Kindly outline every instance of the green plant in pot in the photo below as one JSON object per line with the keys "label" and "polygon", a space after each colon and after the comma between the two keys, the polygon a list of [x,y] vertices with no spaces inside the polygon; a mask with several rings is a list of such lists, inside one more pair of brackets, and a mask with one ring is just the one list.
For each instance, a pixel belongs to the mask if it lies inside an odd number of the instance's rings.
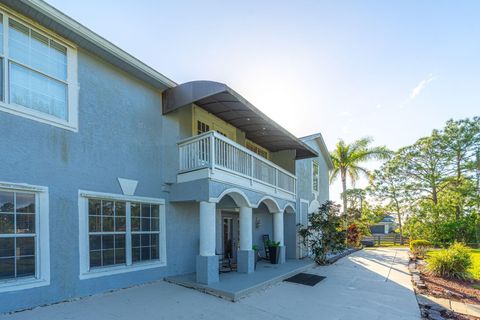
{"label": "green plant in pot", "polygon": [[280,242],[275,242],[270,240],[267,242],[268,250],[269,248],[270,263],[273,264],[278,264],[279,260],[280,250]]}

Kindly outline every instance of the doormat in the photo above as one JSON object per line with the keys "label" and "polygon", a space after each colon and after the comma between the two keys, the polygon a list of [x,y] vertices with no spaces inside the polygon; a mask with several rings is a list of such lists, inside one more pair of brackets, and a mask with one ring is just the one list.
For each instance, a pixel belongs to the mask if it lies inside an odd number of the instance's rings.
{"label": "doormat", "polygon": [[300,273],[296,275],[286,279],[283,281],[289,282],[306,285],[310,286],[314,286],[321,281],[327,277],[325,277],[313,274],[304,273]]}

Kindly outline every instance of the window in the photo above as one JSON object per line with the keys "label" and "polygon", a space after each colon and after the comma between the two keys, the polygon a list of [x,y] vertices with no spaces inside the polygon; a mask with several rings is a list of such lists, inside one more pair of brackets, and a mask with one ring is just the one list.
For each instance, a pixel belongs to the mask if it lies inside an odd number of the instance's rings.
{"label": "window", "polygon": [[75,51],[72,46],[64,43],[40,28],[33,28],[22,19],[6,13],[0,13],[0,110],[20,115],[76,131],[77,122],[76,80],[74,75],[76,71]]}
{"label": "window", "polygon": [[159,199],[85,192],[80,193],[80,231],[81,279],[105,275],[125,272],[166,265],[165,249],[164,210],[164,201]]}
{"label": "window", "polygon": [[313,161],[312,162],[312,188],[314,192],[318,192],[319,190],[319,165],[317,161],[315,160]]}
{"label": "window", "polygon": [[197,135],[199,135],[206,132],[210,131],[210,129],[209,125],[205,124],[204,122],[198,121],[197,122]]}
{"label": "window", "polygon": [[246,140],[246,148],[263,157],[267,159],[269,159],[269,152],[268,150],[253,142],[249,140]]}
{"label": "window", "polygon": [[48,217],[48,196],[46,188],[27,186],[0,182],[0,292],[32,287],[49,283]]}

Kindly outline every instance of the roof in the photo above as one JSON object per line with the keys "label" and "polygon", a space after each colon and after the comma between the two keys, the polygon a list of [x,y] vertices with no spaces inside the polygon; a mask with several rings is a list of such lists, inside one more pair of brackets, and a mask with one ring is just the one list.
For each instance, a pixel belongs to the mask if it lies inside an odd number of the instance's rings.
{"label": "roof", "polygon": [[163,114],[167,114],[173,111],[193,103],[234,126],[245,132],[248,139],[274,152],[284,150],[296,150],[296,159],[300,159],[314,157],[318,156],[317,152],[303,142],[264,114],[239,94],[225,84],[211,81],[191,81],[163,91]]}
{"label": "roof", "polygon": [[0,0],[0,2],[55,32],[62,37],[70,41],[102,58],[128,73],[162,90],[176,85],[176,83],[113,44],[45,2],[41,0]]}
{"label": "roof", "polygon": [[324,141],[323,137],[321,133],[316,133],[311,135],[309,135],[301,138],[299,139],[305,142],[308,141],[313,140],[317,141],[318,145],[319,145],[321,153],[323,156],[326,162],[329,169],[333,171],[334,167],[330,154],[326,145]]}

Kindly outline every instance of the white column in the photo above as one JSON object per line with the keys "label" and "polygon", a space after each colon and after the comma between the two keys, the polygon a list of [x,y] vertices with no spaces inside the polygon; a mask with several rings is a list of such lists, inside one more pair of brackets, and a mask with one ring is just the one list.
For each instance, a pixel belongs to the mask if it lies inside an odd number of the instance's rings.
{"label": "white column", "polygon": [[276,212],[274,213],[273,214],[273,238],[275,242],[280,242],[280,246],[284,246],[284,216],[283,212]]}
{"label": "white column", "polygon": [[214,256],[215,254],[216,234],[215,230],[216,220],[216,204],[202,201],[200,204],[200,256]]}
{"label": "white column", "polygon": [[239,217],[240,221],[240,250],[252,250],[252,208],[248,207],[240,207]]}

